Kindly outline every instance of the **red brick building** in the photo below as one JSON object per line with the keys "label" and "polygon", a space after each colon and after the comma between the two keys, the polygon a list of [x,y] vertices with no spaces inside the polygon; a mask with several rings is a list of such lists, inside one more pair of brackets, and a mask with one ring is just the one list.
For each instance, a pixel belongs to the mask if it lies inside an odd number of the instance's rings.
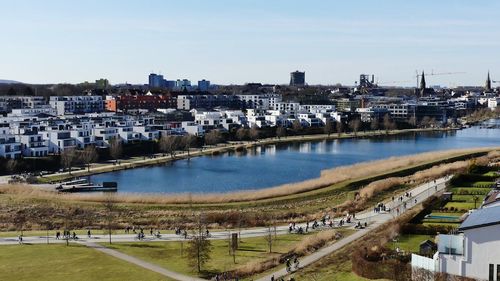
{"label": "red brick building", "polygon": [[175,96],[164,94],[151,94],[149,93],[144,95],[122,95],[110,97],[107,97],[105,101],[105,106],[107,111],[115,111],[123,112],[128,110],[139,109],[145,109],[153,111],[157,110],[159,108],[177,108],[177,101]]}

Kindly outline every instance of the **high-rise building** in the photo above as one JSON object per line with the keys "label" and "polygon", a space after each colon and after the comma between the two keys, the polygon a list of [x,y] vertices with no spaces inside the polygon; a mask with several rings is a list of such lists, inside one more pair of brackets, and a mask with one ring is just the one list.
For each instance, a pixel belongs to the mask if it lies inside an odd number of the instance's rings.
{"label": "high-rise building", "polygon": [[191,87],[191,81],[187,79],[180,79],[176,80],[175,86],[177,89],[184,90],[184,89],[189,90]]}
{"label": "high-rise building", "polygon": [[154,88],[163,88],[164,86],[164,80],[165,82],[163,75],[155,74],[156,73],[151,73],[149,76],[149,87]]}
{"label": "high-rise building", "polygon": [[210,81],[204,79],[199,81],[198,82],[198,90],[203,91],[208,91],[210,86]]}
{"label": "high-rise building", "polygon": [[298,71],[292,72],[290,74],[290,86],[304,86],[305,84],[305,72],[301,72],[297,70]]}

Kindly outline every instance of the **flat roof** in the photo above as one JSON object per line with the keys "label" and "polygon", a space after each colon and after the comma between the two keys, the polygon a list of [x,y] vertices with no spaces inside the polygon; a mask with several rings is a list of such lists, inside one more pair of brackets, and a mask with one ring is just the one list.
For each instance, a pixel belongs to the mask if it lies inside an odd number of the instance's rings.
{"label": "flat roof", "polygon": [[498,206],[494,206],[476,210],[470,214],[460,226],[459,229],[460,231],[471,229],[489,226],[500,224],[500,205]]}

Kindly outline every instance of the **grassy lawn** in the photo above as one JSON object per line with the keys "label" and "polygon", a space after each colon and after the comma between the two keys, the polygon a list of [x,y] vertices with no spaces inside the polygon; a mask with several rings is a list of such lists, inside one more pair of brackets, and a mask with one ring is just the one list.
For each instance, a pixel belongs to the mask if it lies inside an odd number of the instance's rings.
{"label": "grassy lawn", "polygon": [[[229,255],[228,240],[211,240],[212,246],[211,259],[206,265],[204,271],[207,273],[217,273],[231,270],[250,262],[256,262],[265,260],[288,252],[293,249],[296,244],[309,235],[286,234],[288,235],[278,235],[272,246],[272,252],[270,254],[267,242],[264,237],[243,238],[236,255],[236,263],[233,262],[233,257]],[[199,274],[188,265],[186,250],[188,242],[177,242],[154,242],[150,243],[146,242],[136,243],[116,243],[112,245],[104,244],[105,246],[159,265],[174,271],[189,275],[197,276]],[[345,236],[351,234],[354,230],[340,230]]]}
{"label": "grassy lawn", "polygon": [[471,185],[474,187],[490,187],[492,186],[494,182],[486,181],[477,181],[479,182],[475,182]]}
{"label": "grassy lawn", "polygon": [[80,245],[73,245],[69,246],[61,245],[28,245],[24,245],[4,246],[0,246],[0,280],[14,280],[18,281],[25,280],[49,281],[70,280],[88,281],[101,280],[172,280],[155,273],[142,268],[106,255]]}
{"label": "grassy lawn", "polygon": [[[268,244],[264,237],[247,238],[243,238],[236,255],[236,265],[233,261],[233,257],[229,255],[228,240],[212,240],[212,249],[211,258],[205,267],[206,272],[223,272],[233,269],[250,261],[258,261],[262,260],[285,253],[292,249],[295,244],[303,239],[306,235],[279,235],[273,244],[272,253],[269,253]],[[182,273],[192,275],[198,275],[188,264],[186,252],[188,242],[182,242],[126,243],[116,243],[110,246],[105,244],[108,247],[159,265],[171,270]],[[181,247],[184,253],[181,256]]]}
{"label": "grassy lawn", "polygon": [[[448,202],[444,207],[449,209],[452,207],[459,210],[464,210],[466,211],[474,208],[474,203],[472,202],[455,202],[451,201],[453,202]],[[480,204],[479,200],[477,206],[481,205]]]}
{"label": "grassy lawn", "polygon": [[470,187],[456,187],[451,189],[452,193],[453,191],[453,195],[457,194],[458,195],[462,195],[461,193],[465,191],[465,192],[469,193],[466,195],[473,194],[482,195],[486,195],[491,189],[492,188],[488,188]]}
{"label": "grassy lawn", "polygon": [[430,235],[421,235],[411,234],[409,235],[402,235],[398,237],[397,237],[396,241],[388,241],[387,246],[391,249],[395,249],[398,247],[402,250],[409,252],[418,253],[419,251],[419,247],[420,243],[424,241],[430,239],[428,240],[434,241],[434,236]]}

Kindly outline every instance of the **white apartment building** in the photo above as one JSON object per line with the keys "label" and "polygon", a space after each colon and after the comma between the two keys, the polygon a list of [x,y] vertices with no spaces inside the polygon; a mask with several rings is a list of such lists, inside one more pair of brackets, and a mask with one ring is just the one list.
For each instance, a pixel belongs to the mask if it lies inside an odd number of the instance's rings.
{"label": "white apartment building", "polygon": [[489,98],[488,101],[488,108],[492,109],[490,110],[495,110],[498,106],[500,103],[500,97],[497,97],[493,98]]}
{"label": "white apartment building", "polygon": [[203,125],[197,124],[196,122],[190,121],[183,121],[182,123],[182,127],[185,132],[192,135],[199,136],[203,136],[205,132]]}
{"label": "white apartment building", "polygon": [[57,115],[74,114],[80,114],[98,112],[102,112],[104,109],[104,102],[101,96],[95,96],[88,95],[84,96],[51,96],[49,102],[50,106],[55,108]]}
{"label": "white apartment building", "polygon": [[76,148],[76,141],[71,136],[71,132],[68,130],[57,130],[51,129],[49,130],[40,132],[44,138],[48,141],[48,149],[49,153],[60,153],[66,149],[72,148]]}
{"label": "white apartment building", "polygon": [[22,155],[26,157],[40,157],[47,156],[49,152],[48,141],[44,139],[42,133],[26,133],[18,136],[19,141],[21,144]]}
{"label": "white apartment building", "polygon": [[247,94],[237,95],[238,99],[241,101],[243,108],[258,109],[268,110],[271,109],[276,109],[276,104],[282,102],[282,95],[271,93],[266,94]]}
{"label": "white apartment building", "polygon": [[17,142],[15,136],[10,133],[10,131],[9,127],[1,127],[0,130],[0,157],[2,157],[8,159],[15,159],[21,157],[22,152],[21,149],[21,143]]}
{"label": "white apartment building", "polygon": [[299,105],[299,111],[306,111],[310,113],[323,113],[335,111],[336,109],[335,105]]}
{"label": "white apartment building", "polygon": [[48,105],[42,105],[37,107],[33,108],[12,109],[11,112],[6,115],[9,117],[17,117],[32,116],[36,116],[42,114],[50,115],[52,116],[56,116],[57,114],[56,110],[52,107]]}

